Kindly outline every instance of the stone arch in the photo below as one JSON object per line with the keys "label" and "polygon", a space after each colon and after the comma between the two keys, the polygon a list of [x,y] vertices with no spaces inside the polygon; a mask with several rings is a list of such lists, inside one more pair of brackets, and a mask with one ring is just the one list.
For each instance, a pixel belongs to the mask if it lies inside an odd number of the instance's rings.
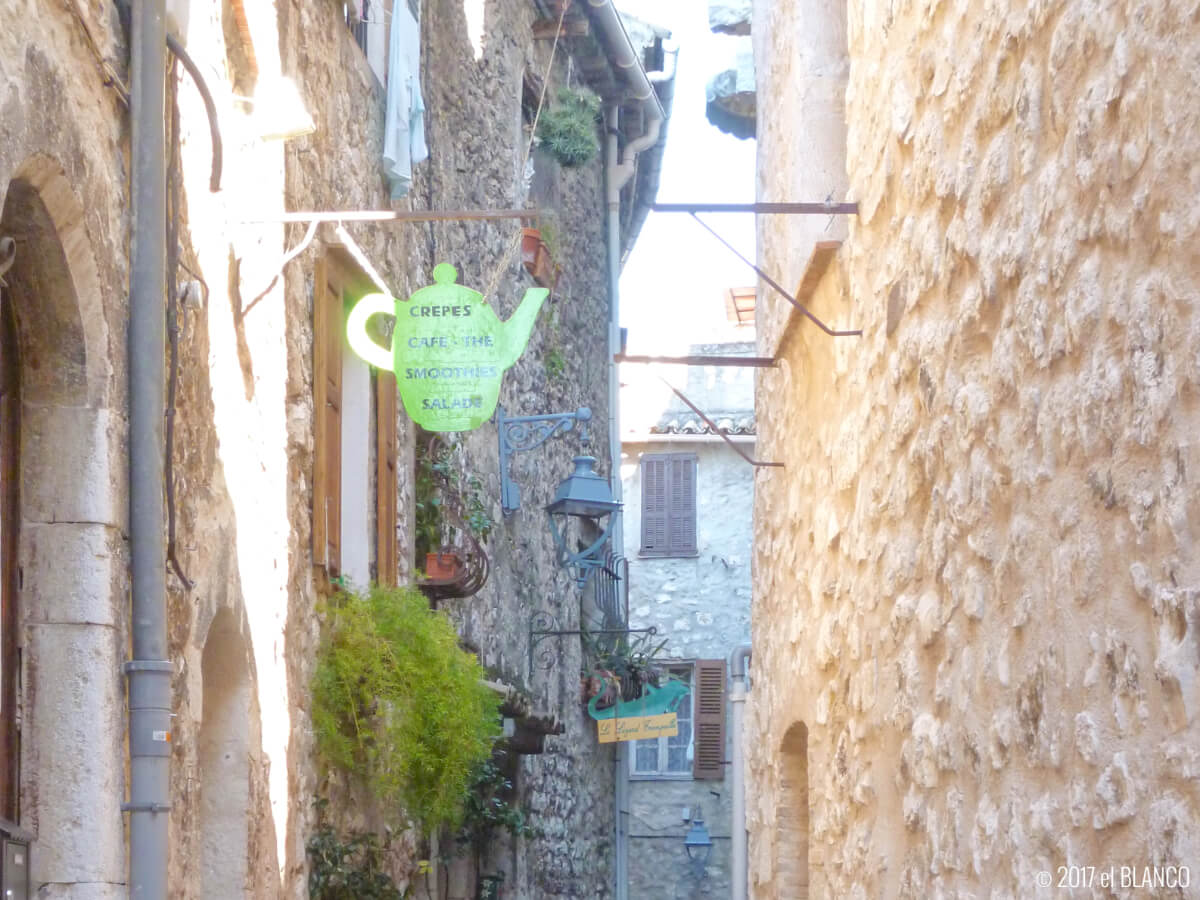
{"label": "stone arch", "polygon": [[18,560],[21,576],[17,600],[18,638],[22,646],[19,825],[35,834],[32,875],[35,883],[118,885],[125,883],[124,824],[119,805],[125,794],[121,667],[125,643],[121,601],[125,594],[124,479],[122,434],[113,426],[106,408],[111,367],[100,281],[85,223],[84,208],[62,168],[54,159],[38,153],[19,165],[7,185],[0,184],[0,236],[13,238],[16,250],[3,289],[15,320],[20,389]]}
{"label": "stone arch", "polygon": [[781,743],[778,800],[775,837],[776,845],[775,858],[778,888],[775,896],[792,900],[808,900],[810,879],[809,832],[808,731],[804,723],[796,722],[788,729]]}
{"label": "stone arch", "polygon": [[250,788],[252,696],[247,643],[232,612],[224,608],[216,614],[209,629],[201,661],[202,693],[201,721],[197,745],[200,780],[199,802],[200,868],[202,897],[244,897],[249,873],[248,863]]}
{"label": "stone arch", "polygon": [[17,303],[17,322],[24,369],[24,402],[78,406],[107,405],[109,346],[99,276],[84,222],[84,209],[61,166],[51,157],[35,153],[17,168],[4,195],[1,235],[12,236],[17,243],[16,257],[6,280],[24,285],[36,302]]}

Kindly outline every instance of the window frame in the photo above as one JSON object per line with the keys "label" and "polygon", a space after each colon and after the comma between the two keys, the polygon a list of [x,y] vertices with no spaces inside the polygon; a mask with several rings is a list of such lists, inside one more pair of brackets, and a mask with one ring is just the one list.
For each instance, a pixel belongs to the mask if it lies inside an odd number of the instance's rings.
{"label": "window frame", "polygon": [[[338,244],[326,244],[314,267],[313,308],[313,423],[314,445],[312,480],[312,562],[323,574],[327,590],[342,583],[341,534],[343,503],[341,479],[344,393],[342,374],[343,356],[349,351],[345,344],[346,307],[352,300],[376,289],[367,276]],[[373,433],[364,436],[371,464],[370,447],[374,447],[374,477],[369,480],[366,514],[369,520],[368,541],[373,533],[373,558],[369,557],[371,578],[382,584],[395,585],[398,580],[398,405],[394,373],[372,369],[366,400],[371,411],[367,418]]]}
{"label": "window frame", "polygon": [[[692,452],[643,453],[639,462],[641,502],[641,516],[638,558],[695,558],[699,556],[698,525],[698,455]],[[659,498],[652,497],[648,492],[657,490],[647,464],[662,463],[662,485]],[[651,533],[661,518],[662,542],[659,546]],[[682,475],[676,464],[683,464],[690,468],[690,477]],[[661,502],[661,512],[656,507],[656,502]]]}
{"label": "window frame", "polygon": [[[681,771],[670,771],[666,767],[669,763],[669,737],[649,738],[630,742],[629,763],[629,776],[631,780],[648,781],[670,780],[675,781],[693,781],[694,763],[695,725],[695,693],[694,688],[696,667],[694,660],[673,661],[666,669],[669,675],[677,676],[686,671],[688,687],[687,703],[689,730],[686,758],[686,769]],[[657,742],[658,765],[654,771],[639,771],[637,767],[638,746],[651,741]]]}

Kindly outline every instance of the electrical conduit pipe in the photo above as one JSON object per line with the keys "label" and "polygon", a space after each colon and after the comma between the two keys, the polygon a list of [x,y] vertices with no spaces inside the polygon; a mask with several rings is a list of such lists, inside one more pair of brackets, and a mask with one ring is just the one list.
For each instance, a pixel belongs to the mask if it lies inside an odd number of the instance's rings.
{"label": "electrical conduit pipe", "polygon": [[746,683],[748,663],[751,653],[751,645],[746,644],[735,648],[730,657],[731,688],[729,698],[731,707],[732,749],[731,773],[732,777],[731,869],[731,900],[746,900],[748,888],[747,837],[745,811],[745,765],[743,739],[744,706],[747,694]]}

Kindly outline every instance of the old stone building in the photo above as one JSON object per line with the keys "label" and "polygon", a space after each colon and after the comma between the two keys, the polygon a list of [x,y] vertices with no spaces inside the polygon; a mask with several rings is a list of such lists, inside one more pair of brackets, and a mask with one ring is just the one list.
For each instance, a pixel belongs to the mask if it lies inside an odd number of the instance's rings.
{"label": "old stone building", "polygon": [[[759,452],[787,467],[757,473],[748,823],[752,897],[1065,896],[1080,867],[1136,867],[1138,896],[1194,896],[1200,807],[1197,759],[1197,499],[1195,491],[1198,306],[1194,148],[1200,135],[1193,55],[1200,37],[1192,11],[1174,3],[775,3],[755,2],[760,200],[853,200],[857,216],[759,217],[759,262],[829,327],[862,335],[830,337],[775,293],[759,302],[759,350],[780,360],[758,383]],[[1078,895],[1133,896],[1129,880],[1111,891],[1098,881]]]}
{"label": "old stone building", "polygon": [[[653,368],[623,365],[622,428],[622,477],[627,501],[625,554],[629,561],[629,626],[657,629],[648,646],[665,643],[661,651],[668,674],[687,685],[691,693],[677,711],[678,734],[633,742],[623,748],[628,816],[617,834],[629,847],[628,897],[632,900],[654,900],[661,897],[728,897],[730,892],[732,812],[735,776],[728,766],[734,734],[733,707],[726,689],[726,660],[750,639],[750,558],[752,539],[753,469],[737,451],[755,455],[753,369],[711,365],[656,367],[735,444],[735,450],[661,382]],[[723,340],[691,346],[692,356],[753,356],[752,324],[726,328]],[[692,824],[702,822],[714,844],[702,865],[688,857],[683,841]]]}
{"label": "old stone building", "polygon": [[[314,754],[309,688],[321,628],[320,601],[336,584],[413,578],[415,427],[395,400],[394,382],[355,360],[342,336],[343,301],[382,287],[402,298],[431,281],[434,263],[449,262],[506,320],[531,282],[516,247],[520,222],[515,219],[394,223],[283,221],[287,211],[381,210],[392,207],[382,163],[389,29],[402,4],[171,2],[166,26],[176,45],[167,79],[168,334],[167,485],[170,532],[167,613],[171,683],[169,867],[170,897],[307,897],[306,843],[321,814],[340,829],[402,829],[402,814],[331,789]],[[129,658],[128,365],[131,163],[128,12],[125,3],[71,1],[50,7],[0,2],[8,26],[0,31],[0,369],[0,599],[0,831],[28,842],[33,887],[44,897],[109,898],[127,894],[127,719],[122,665]],[[428,0],[408,5],[416,24],[428,160],[416,163],[402,210],[546,209],[557,224],[557,281],[523,357],[506,375],[500,400],[514,416],[590,407],[594,414],[590,451],[608,476],[616,268],[654,191],[663,108],[650,85],[656,47],[632,47],[611,7],[505,0],[481,4]],[[495,850],[489,862],[505,878],[504,897],[593,898],[612,892],[613,758],[595,739],[578,704],[579,644],[563,640],[554,669],[533,676],[525,665],[531,612],[554,609],[564,628],[578,627],[578,591],[555,559],[542,510],[579,447],[562,438],[514,461],[526,508],[510,517],[500,515],[496,428],[487,424],[452,441],[455,464],[478,478],[495,527],[485,543],[492,573],[483,591],[443,606],[495,681],[562,732],[519,761],[518,792],[539,835]],[[541,149],[525,157],[544,83],[549,104],[564,84],[597,92],[609,124],[594,160],[569,168]],[[388,862],[402,885],[429,849],[397,839]],[[474,896],[475,883],[435,878],[433,896]],[[346,27],[351,6],[363,19]]]}

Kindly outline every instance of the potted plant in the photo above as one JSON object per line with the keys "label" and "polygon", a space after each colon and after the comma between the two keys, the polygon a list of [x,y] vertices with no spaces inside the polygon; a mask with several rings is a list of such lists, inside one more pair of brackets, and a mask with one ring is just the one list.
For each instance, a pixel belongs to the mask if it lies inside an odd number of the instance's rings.
{"label": "potted plant", "polygon": [[430,552],[426,554],[425,573],[426,578],[434,580],[449,580],[457,577],[462,567],[462,562],[456,552],[443,550],[438,552]]}
{"label": "potted plant", "polygon": [[597,95],[586,91],[563,88],[558,93],[555,103],[542,113],[538,121],[537,136],[540,143],[565,167],[579,166],[590,162],[599,152],[598,129],[601,111],[601,100]]}
{"label": "potted plant", "polygon": [[552,287],[555,279],[555,269],[549,248],[539,229],[535,228],[524,228],[522,232],[522,261],[524,266],[538,284],[544,287]]}
{"label": "potted plant", "polygon": [[627,702],[639,699],[647,685],[660,686],[664,677],[658,656],[666,643],[666,639],[651,649],[648,634],[643,634],[631,642],[622,635],[611,648],[593,647],[590,671],[585,673],[586,682],[585,693],[592,690],[587,699],[601,694],[596,708],[604,709],[614,704],[618,699]]}

